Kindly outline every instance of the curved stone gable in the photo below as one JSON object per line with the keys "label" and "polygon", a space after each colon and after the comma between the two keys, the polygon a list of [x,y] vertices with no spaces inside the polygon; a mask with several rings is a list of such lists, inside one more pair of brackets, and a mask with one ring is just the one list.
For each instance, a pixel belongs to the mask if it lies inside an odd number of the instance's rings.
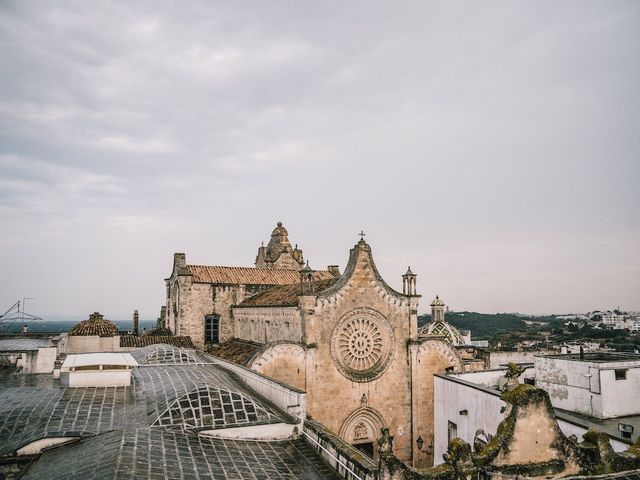
{"label": "curved stone gable", "polygon": [[418,353],[418,361],[420,357],[429,352],[433,352],[438,354],[449,361],[455,372],[456,371],[462,371],[464,367],[461,357],[458,354],[444,339],[427,339],[420,344],[417,351]]}
{"label": "curved stone gable", "polygon": [[306,389],[305,373],[306,349],[301,345],[296,343],[282,342],[267,345],[264,350],[255,356],[250,366],[252,370],[302,390]]}
{"label": "curved stone gable", "polygon": [[303,361],[306,354],[304,347],[296,343],[278,342],[274,344],[267,345],[265,349],[256,356],[251,363],[250,368],[257,371],[279,355],[285,354]]}
{"label": "curved stone gable", "polygon": [[352,287],[352,277],[357,274],[365,276],[370,285],[380,298],[393,303],[399,306],[404,305],[407,301],[408,297],[390,287],[384,280],[380,274],[375,264],[370,246],[365,241],[361,240],[355,247],[350,250],[350,256],[344,272],[337,281],[330,287],[323,291],[317,292],[317,298],[318,306],[323,306],[328,303],[338,303],[342,297],[342,293],[347,293]]}

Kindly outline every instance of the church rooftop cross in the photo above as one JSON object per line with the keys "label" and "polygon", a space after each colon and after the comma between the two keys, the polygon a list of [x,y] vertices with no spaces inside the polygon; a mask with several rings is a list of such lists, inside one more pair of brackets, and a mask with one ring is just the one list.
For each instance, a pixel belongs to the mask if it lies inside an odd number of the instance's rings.
{"label": "church rooftop cross", "polygon": [[363,231],[362,229],[361,231],[358,235],[360,236],[361,241],[364,241],[364,238],[366,235]]}

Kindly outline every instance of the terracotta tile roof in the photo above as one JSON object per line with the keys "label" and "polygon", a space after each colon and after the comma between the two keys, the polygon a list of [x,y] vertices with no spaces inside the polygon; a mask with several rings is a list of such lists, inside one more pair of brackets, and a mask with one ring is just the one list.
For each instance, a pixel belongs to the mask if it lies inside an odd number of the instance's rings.
{"label": "terracotta tile roof", "polygon": [[252,342],[245,341],[234,339],[232,339],[219,345],[211,346],[207,347],[207,353],[231,362],[245,366],[249,366],[256,354],[261,351],[264,345]]}
{"label": "terracotta tile roof", "polygon": [[[272,306],[298,306],[298,297],[301,293],[301,287],[300,283],[289,285],[277,286],[248,298],[237,306],[241,307]],[[318,292],[327,288],[334,284],[338,279],[334,277],[330,278],[311,282],[311,287],[313,292]]]}
{"label": "terracotta tile roof", "polygon": [[[298,283],[300,279],[299,271],[294,269],[274,269],[239,267],[213,266],[194,265],[187,265],[186,268],[188,273],[192,275],[193,282],[200,283],[234,284],[255,285],[284,285]],[[314,275],[318,280],[330,278],[335,278],[327,271],[317,271]]]}
{"label": "terracotta tile roof", "polygon": [[148,335],[139,336],[129,335],[120,337],[120,347],[144,347],[156,344],[167,344],[175,347],[193,349],[195,348],[190,337],[188,336],[170,336]]}
{"label": "terracotta tile roof", "polygon": [[119,335],[118,329],[115,324],[108,320],[103,318],[98,312],[90,315],[90,319],[79,322],[73,327],[69,333],[69,336],[91,336],[110,337]]}
{"label": "terracotta tile roof", "polygon": [[173,336],[173,332],[169,329],[162,326],[158,327],[157,327],[146,334],[146,335],[155,336]]}

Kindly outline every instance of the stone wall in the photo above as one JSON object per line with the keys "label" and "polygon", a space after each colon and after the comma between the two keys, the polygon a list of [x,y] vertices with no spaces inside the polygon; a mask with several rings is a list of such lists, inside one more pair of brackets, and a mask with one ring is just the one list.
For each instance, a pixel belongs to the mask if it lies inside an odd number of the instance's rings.
{"label": "stone wall", "polygon": [[[583,361],[568,355],[557,355],[545,357],[537,357],[535,361],[536,377],[536,384],[549,392],[553,405],[559,408],[600,418],[614,418],[619,416],[636,415],[640,413],[640,403],[627,401],[635,397],[640,389],[640,360],[634,357],[624,358],[613,356],[607,362],[607,356],[591,362],[588,353]],[[623,373],[622,378],[616,379],[616,370]]]}
{"label": "stone wall", "polygon": [[[435,410],[434,414],[435,432],[434,457],[436,465],[443,463],[443,455],[448,447],[448,421],[453,422],[456,426],[456,436],[473,446],[477,433],[486,439],[495,435],[499,424],[504,418],[502,411],[506,404],[500,397],[501,393],[496,387],[503,388],[507,380],[504,376],[506,369],[497,369],[480,372],[473,372],[450,375],[436,375],[434,379],[434,394]],[[565,436],[575,435],[579,438],[588,431],[584,425],[573,424],[578,419],[567,413],[559,412],[557,416],[557,422]],[[611,437],[609,441],[615,452],[622,452],[630,446]],[[534,368],[528,368],[519,378],[520,383],[531,376]]]}
{"label": "stone wall", "polygon": [[107,337],[91,336],[76,336],[70,335],[68,337],[66,351],[68,353],[84,353],[107,352],[116,352],[120,351],[120,336]]}
{"label": "stone wall", "polygon": [[306,371],[305,367],[306,351],[301,345],[288,343],[280,343],[270,346],[256,357],[251,364],[251,369],[276,380],[302,390],[306,390]]}
{"label": "stone wall", "polygon": [[[409,298],[393,291],[382,282],[375,269],[368,245],[362,241],[352,252],[352,256],[345,272],[333,289],[318,297],[300,297],[300,305],[304,330],[304,342],[311,347],[307,355],[307,389],[310,415],[334,432],[341,432],[341,438],[347,438],[350,432],[342,432],[346,421],[361,428],[357,436],[360,442],[374,441],[379,431],[374,431],[371,422],[374,415],[365,416],[367,412],[377,412],[383,424],[390,427],[396,436],[398,457],[410,460],[412,447],[411,420],[410,368],[408,358],[407,343],[412,331],[412,321],[417,326],[416,311]],[[338,369],[340,352],[336,350],[336,339],[351,320],[362,317],[369,318],[378,325],[377,329],[385,338],[391,357],[382,372],[368,372],[358,379],[349,378]],[[356,419],[361,411],[364,420],[360,423]],[[337,350],[341,348],[338,341]]]}
{"label": "stone wall", "polygon": [[379,441],[380,451],[379,480],[458,480],[487,477],[508,478],[559,478],[574,475],[590,475],[617,472],[629,472],[640,468],[640,440],[621,455],[612,451],[605,434],[591,430],[583,436],[584,441],[579,443],[566,437],[559,428],[547,392],[529,385],[517,385],[503,393],[499,398],[506,403],[506,417],[499,425],[495,436],[484,446],[473,452],[470,445],[460,438],[452,439],[444,456],[444,464],[417,471],[400,462],[394,453],[393,440],[385,431]]}
{"label": "stone wall", "polygon": [[330,432],[326,431],[321,425],[311,421],[305,421],[303,429],[303,437],[317,452],[324,460],[336,470],[341,477],[347,480],[377,480],[377,464],[367,457],[362,455],[359,451]]}
{"label": "stone wall", "polygon": [[538,351],[492,351],[488,352],[489,357],[488,368],[493,369],[503,367],[510,363],[514,363],[518,364],[525,363],[534,363],[536,356],[558,353],[551,350],[540,350]]}
{"label": "stone wall", "polygon": [[191,275],[183,275],[175,273],[167,282],[167,293],[165,326],[178,336],[190,336],[194,345],[201,350],[205,350],[205,317],[209,315],[217,315],[220,321],[219,340],[223,342],[233,338],[235,329],[230,306],[241,303],[244,299],[264,290],[268,286],[254,285],[227,285],[193,282]]}
{"label": "stone wall", "polygon": [[277,341],[302,342],[302,329],[300,312],[297,307],[235,307],[232,312],[234,325],[234,334],[235,338],[266,344]]}
{"label": "stone wall", "polygon": [[307,415],[307,395],[305,392],[265,376],[259,373],[244,367],[211,355],[206,355],[212,362],[220,365],[236,374],[242,381],[253,390],[264,397],[289,414],[299,419],[301,422],[305,420]]}
{"label": "stone wall", "polygon": [[429,339],[413,346],[413,390],[414,406],[413,410],[414,438],[422,437],[425,447],[421,452],[414,448],[414,460],[413,465],[417,467],[427,467],[434,465],[433,449],[429,447],[434,445],[434,374],[443,373],[448,369],[458,372],[463,370],[462,361],[455,350],[443,339]]}

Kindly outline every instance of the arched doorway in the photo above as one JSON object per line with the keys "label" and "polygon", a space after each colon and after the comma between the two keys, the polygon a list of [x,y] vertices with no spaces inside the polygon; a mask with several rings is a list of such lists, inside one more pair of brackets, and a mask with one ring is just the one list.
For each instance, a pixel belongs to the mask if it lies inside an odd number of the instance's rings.
{"label": "arched doorway", "polygon": [[360,407],[354,411],[345,419],[340,430],[340,437],[347,442],[368,456],[373,459],[377,459],[377,439],[380,435],[381,428],[385,425],[382,415],[374,409],[369,407]]}

